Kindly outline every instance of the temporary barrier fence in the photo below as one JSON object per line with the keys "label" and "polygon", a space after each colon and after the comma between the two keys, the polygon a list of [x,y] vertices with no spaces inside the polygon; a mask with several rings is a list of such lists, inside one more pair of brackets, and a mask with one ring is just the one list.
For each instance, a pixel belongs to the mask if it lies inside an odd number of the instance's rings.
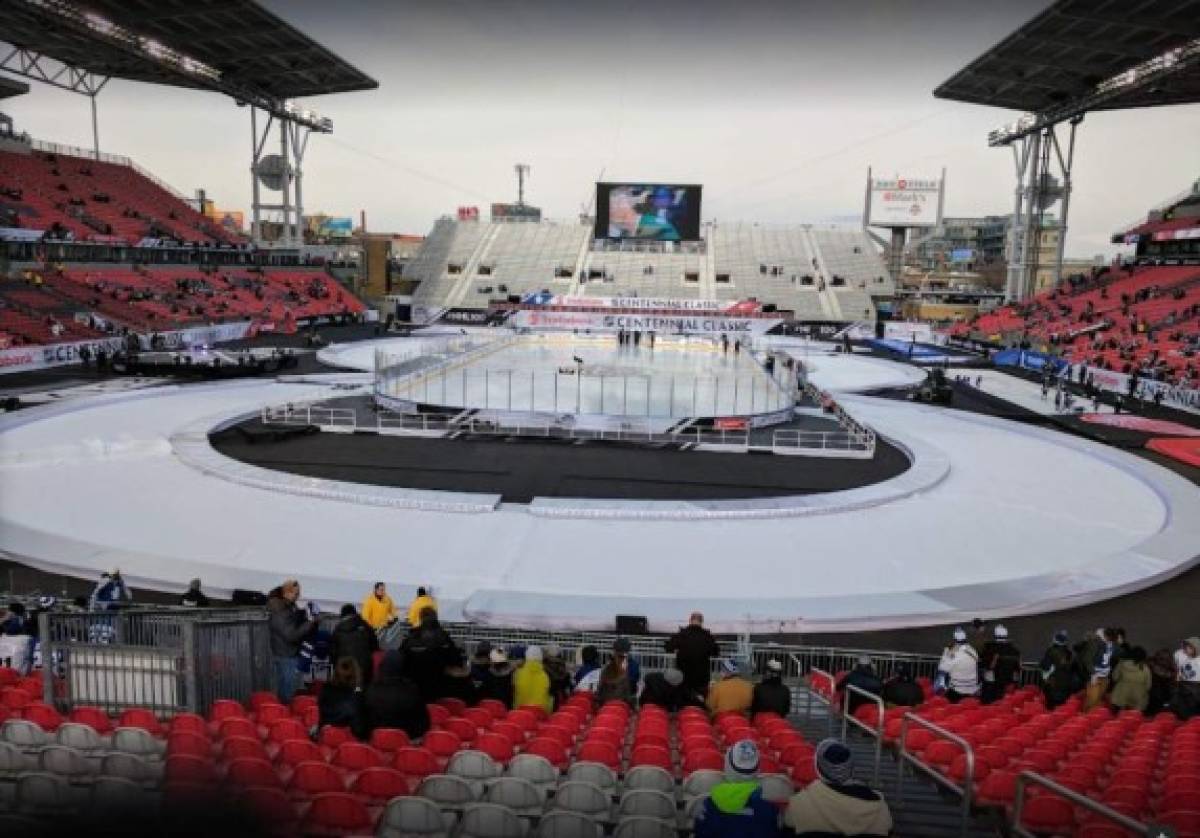
{"label": "temporary barrier fence", "polygon": [[206,713],[214,700],[225,698],[247,701],[253,692],[270,688],[273,681],[266,612],[262,609],[195,609],[135,608],[92,612],[46,612],[39,615],[45,701],[65,713],[80,705],[96,706],[114,714],[130,708],[148,708],[163,716],[181,712]]}

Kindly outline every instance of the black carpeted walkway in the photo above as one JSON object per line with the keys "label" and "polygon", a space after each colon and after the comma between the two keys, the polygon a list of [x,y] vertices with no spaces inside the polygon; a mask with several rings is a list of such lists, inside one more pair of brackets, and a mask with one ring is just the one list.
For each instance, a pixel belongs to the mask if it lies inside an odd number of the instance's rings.
{"label": "black carpeted walkway", "polygon": [[[296,436],[277,442],[248,440],[237,427],[211,437],[215,449],[238,460],[299,475],[379,485],[438,490],[501,493],[505,502],[529,502],[534,496],[672,500],[735,499],[816,493],[854,488],[886,480],[906,470],[910,464],[903,452],[880,440],[873,460],[832,459],[764,454],[715,453],[607,442],[553,441],[522,439],[441,439],[382,436],[371,433],[348,435],[329,433]],[[252,430],[262,426],[255,420],[240,426]]]}

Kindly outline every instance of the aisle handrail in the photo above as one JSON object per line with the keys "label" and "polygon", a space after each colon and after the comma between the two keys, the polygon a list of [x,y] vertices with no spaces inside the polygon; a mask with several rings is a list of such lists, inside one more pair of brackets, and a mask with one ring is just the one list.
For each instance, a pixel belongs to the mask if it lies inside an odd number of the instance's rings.
{"label": "aisle handrail", "polygon": [[[972,746],[967,740],[950,731],[911,712],[906,712],[903,717],[897,754],[897,788],[895,800],[897,806],[903,806],[904,764],[908,762],[939,784],[962,796],[960,834],[966,834],[970,818],[975,772],[975,758]],[[939,770],[922,760],[915,753],[908,751],[907,740],[910,723],[915,724],[961,747],[966,755],[966,771],[961,785]]]}

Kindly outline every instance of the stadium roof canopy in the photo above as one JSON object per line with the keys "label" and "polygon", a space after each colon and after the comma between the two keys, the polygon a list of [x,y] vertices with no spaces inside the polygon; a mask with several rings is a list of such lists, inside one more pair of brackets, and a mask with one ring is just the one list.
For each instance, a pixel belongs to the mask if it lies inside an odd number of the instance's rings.
{"label": "stadium roof canopy", "polygon": [[1200,102],[1200,0],[1059,0],[938,87],[933,94],[940,98],[1013,109],[1039,115],[1054,115],[1054,123],[1093,110],[1107,110]]}
{"label": "stadium roof canopy", "polygon": [[93,75],[220,92],[273,111],[286,99],[377,88],[377,82],[252,0],[10,0],[0,4],[0,40]]}
{"label": "stadium roof canopy", "polygon": [[8,98],[24,94],[29,91],[29,85],[18,81],[0,76],[0,99]]}

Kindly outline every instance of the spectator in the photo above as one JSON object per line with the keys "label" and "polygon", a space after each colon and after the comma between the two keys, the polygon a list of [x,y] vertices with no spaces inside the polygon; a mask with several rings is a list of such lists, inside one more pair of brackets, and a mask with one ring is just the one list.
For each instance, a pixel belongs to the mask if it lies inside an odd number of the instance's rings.
{"label": "spectator", "polygon": [[1147,662],[1152,678],[1148,703],[1145,711],[1148,716],[1170,709],[1177,675],[1177,669],[1173,655],[1170,649],[1164,648],[1159,650],[1152,655]]}
{"label": "spectator", "polygon": [[276,691],[281,701],[286,704],[290,702],[298,688],[300,646],[316,626],[315,619],[301,611],[296,604],[301,592],[300,583],[294,579],[286,581],[268,594],[267,606],[270,649],[274,662],[276,681]]}
{"label": "spectator", "polygon": [[907,663],[900,663],[897,667],[895,676],[884,683],[881,697],[888,706],[917,707],[924,701],[924,693],[920,685],[915,680],[911,665]]}
{"label": "spectator", "polygon": [[455,648],[456,657],[455,662],[444,669],[441,693],[441,697],[462,700],[467,706],[473,706],[478,703],[478,691],[471,668],[468,664],[462,650]]}
{"label": "spectator", "polygon": [[[858,658],[855,668],[838,680],[835,689],[840,693],[845,692],[847,687],[851,686],[876,696],[880,696],[883,686],[882,681],[874,669],[872,660],[868,655],[863,655]],[[864,703],[872,703],[869,699],[857,693],[849,693],[848,698],[848,706],[851,713]]]}
{"label": "spectator", "polygon": [[712,659],[720,655],[720,649],[712,634],[703,627],[703,615],[699,612],[693,612],[690,616],[688,625],[681,628],[665,642],[665,651],[675,653],[675,666],[684,674],[684,682],[689,689],[704,695],[709,687],[711,663]]}
{"label": "spectator", "polygon": [[710,713],[715,716],[724,712],[746,713],[753,704],[753,685],[741,676],[738,665],[733,659],[724,659],[721,665],[721,680],[711,685],[707,695],[706,705]]}
{"label": "spectator", "polygon": [[535,706],[543,708],[548,715],[553,711],[553,702],[550,691],[550,681],[543,664],[544,656],[542,648],[536,645],[531,645],[525,649],[525,662],[513,673],[513,709],[526,706]]}
{"label": "spectator", "polygon": [[603,704],[612,700],[619,700],[632,705],[635,692],[631,687],[628,666],[629,657],[627,651],[628,641],[623,645],[618,642],[614,644],[613,654],[609,661],[599,672],[595,696],[596,704]]}
{"label": "spectator", "polygon": [[1115,667],[1112,674],[1112,688],[1110,696],[1110,705],[1115,710],[1132,709],[1144,712],[1148,704],[1153,678],[1150,668],[1146,663],[1147,655],[1143,647],[1133,647]]}
{"label": "spectator", "polygon": [[357,664],[359,671],[359,682],[364,687],[371,682],[373,674],[374,653],[380,649],[375,631],[363,620],[352,604],[347,603],[342,607],[339,620],[333,629],[330,648],[330,659],[336,662],[344,658],[350,658]]}
{"label": "spectator", "polygon": [[335,658],[336,662],[331,678],[324,686],[318,696],[319,727],[330,726],[348,728],[357,739],[365,739],[368,735],[364,704],[362,674],[356,661],[350,657]]}
{"label": "spectator", "polygon": [[133,602],[133,597],[118,568],[111,573],[102,573],[98,582],[91,595],[89,602],[89,610],[107,610]]}
{"label": "spectator", "polygon": [[25,606],[18,602],[11,602],[7,608],[7,615],[0,622],[0,636],[21,636],[28,634],[28,623]]}
{"label": "spectator", "polygon": [[477,689],[482,681],[488,668],[491,664],[489,657],[492,650],[492,644],[488,640],[483,640],[476,643],[474,654],[470,661],[471,677]]}
{"label": "spectator", "polygon": [[428,592],[424,586],[418,588],[416,597],[410,605],[408,613],[408,621],[410,625],[415,628],[421,624],[421,614],[424,609],[429,608],[435,611],[437,610],[437,605],[436,601]]}
{"label": "spectator", "polygon": [[419,626],[411,630],[401,646],[408,675],[416,682],[425,700],[431,702],[440,697],[444,669],[458,661],[458,651],[449,635],[440,625],[436,611],[431,607],[425,607],[421,612]]}
{"label": "spectator", "polygon": [[972,622],[972,628],[969,643],[981,660],[984,647],[989,641],[987,634],[987,626],[984,620],[980,618],[974,618]]}
{"label": "spectator", "polygon": [[574,676],[573,686],[575,691],[595,693],[598,687],[601,668],[599,651],[594,645],[585,645],[580,650],[580,659],[581,663]]}
{"label": "spectator", "polygon": [[771,838],[780,834],[778,808],[763,798],[758,776],[760,758],[757,745],[752,740],[742,740],[733,744],[725,754],[725,781],[714,786],[700,807],[693,825],[693,838]]}
{"label": "spectator", "polygon": [[784,836],[886,836],[890,834],[893,824],[888,806],[882,796],[864,784],[853,779],[853,757],[849,747],[835,739],[826,739],[818,745],[814,757],[818,779],[795,794],[788,803],[783,818]]}
{"label": "spectator", "polygon": [[686,706],[703,705],[698,696],[687,687],[683,673],[675,667],[668,667],[665,671],[648,673],[644,678],[642,691],[639,696],[639,706],[656,705],[670,712],[675,712]]}
{"label": "spectator", "polygon": [[1092,645],[1095,650],[1092,659],[1091,674],[1087,685],[1082,711],[1086,712],[1100,705],[1109,688],[1114,656],[1116,652],[1116,635],[1113,629],[1101,628],[1096,630],[1096,637],[1099,643]]}
{"label": "spectator", "polygon": [[430,729],[431,725],[427,707],[416,684],[404,674],[405,668],[402,653],[397,649],[386,653],[381,660],[377,676],[366,690],[364,701],[368,732],[378,728],[397,728],[405,731],[411,739],[418,739]]}
{"label": "spectator", "polygon": [[377,582],[373,587],[372,593],[364,599],[361,609],[361,617],[371,628],[377,631],[398,617],[398,611],[393,601],[386,591],[386,585],[382,582]]}
{"label": "spectator", "polygon": [[944,682],[946,698],[953,704],[965,697],[976,696],[980,691],[978,667],[978,657],[973,648],[968,644],[965,631],[960,627],[955,629],[952,644],[945,649],[939,664],[939,674]]}
{"label": "spectator", "polygon": [[1014,685],[1019,681],[1021,665],[1020,652],[1008,637],[1008,632],[1005,626],[998,624],[994,628],[994,639],[984,645],[981,659],[982,683],[981,698],[983,704],[990,704],[1001,699],[1010,685]]}
{"label": "spectator", "polygon": [[187,591],[181,596],[180,605],[195,608],[205,608],[210,606],[210,600],[202,591],[201,581],[198,577],[190,581]]}
{"label": "spectator", "polygon": [[640,665],[638,661],[632,654],[630,641],[624,637],[618,637],[614,642],[612,649],[614,656],[618,655],[622,657],[624,666],[630,683],[630,699],[638,694],[641,680]]}
{"label": "spectator", "polygon": [[1172,703],[1176,715],[1183,721],[1200,715],[1200,637],[1190,637],[1183,642],[1180,649],[1175,652],[1174,659],[1177,670],[1177,682]]}
{"label": "spectator", "polygon": [[766,712],[773,712],[785,718],[790,714],[791,702],[791,689],[783,683],[783,667],[780,661],[773,659],[767,661],[765,674],[762,681],[753,687],[751,713]]}
{"label": "spectator", "polygon": [[484,673],[478,689],[478,696],[480,700],[490,699],[500,701],[506,707],[512,707],[514,698],[513,669],[504,650],[499,648],[493,648],[489,654],[490,665]]}
{"label": "spectator", "polygon": [[1042,689],[1048,709],[1053,709],[1064,703],[1069,697],[1082,688],[1086,676],[1082,667],[1069,645],[1069,638],[1066,630],[1060,630],[1054,635],[1052,644],[1044,654],[1039,667],[1042,679]]}
{"label": "spectator", "polygon": [[555,644],[549,644],[544,649],[544,656],[543,665],[550,682],[550,695],[555,707],[561,706],[569,697],[572,690],[571,676],[561,652],[561,648]]}

